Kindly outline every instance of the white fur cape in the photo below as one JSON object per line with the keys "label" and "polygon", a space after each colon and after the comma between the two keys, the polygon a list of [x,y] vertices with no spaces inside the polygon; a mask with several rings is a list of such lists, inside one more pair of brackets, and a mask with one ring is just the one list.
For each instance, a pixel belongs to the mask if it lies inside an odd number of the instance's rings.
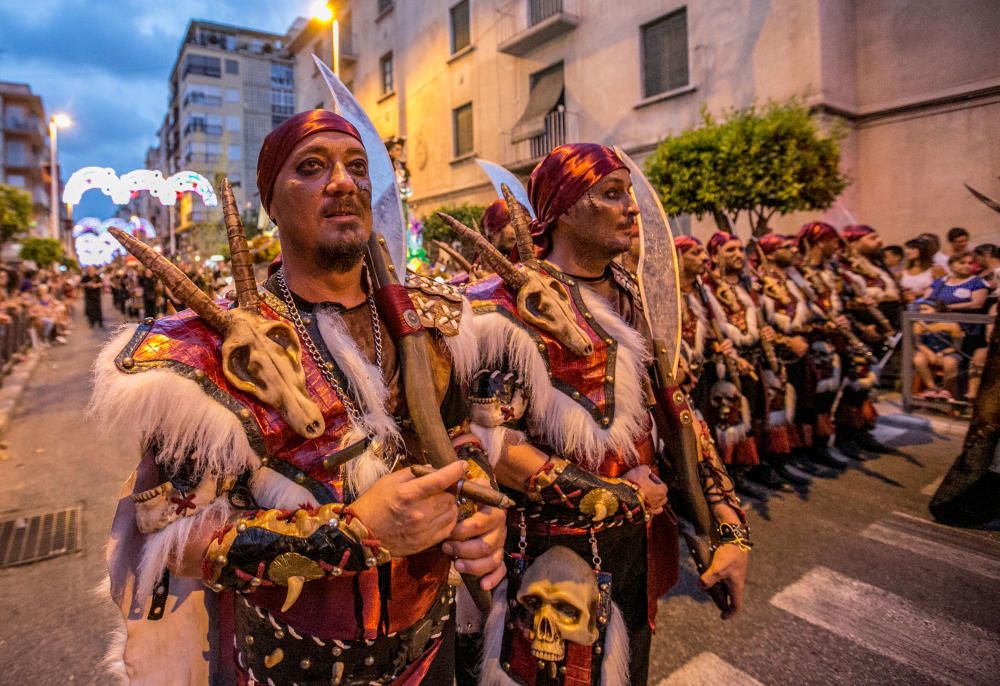
{"label": "white fur cape", "polygon": [[[601,427],[586,409],[569,396],[553,386],[546,363],[536,343],[523,327],[498,312],[482,312],[474,316],[480,354],[478,369],[496,369],[504,366],[519,371],[528,402],[526,412],[529,433],[587,470],[597,470],[608,450],[620,450],[631,467],[639,462],[634,440],[648,427],[647,407],[641,379],[645,376],[650,354],[646,341],[617,314],[603,298],[589,287],[579,287],[585,305],[595,320],[618,344],[614,371],[614,416],[608,428]],[[498,461],[508,429],[473,426],[473,430],[482,439],[492,464]]]}

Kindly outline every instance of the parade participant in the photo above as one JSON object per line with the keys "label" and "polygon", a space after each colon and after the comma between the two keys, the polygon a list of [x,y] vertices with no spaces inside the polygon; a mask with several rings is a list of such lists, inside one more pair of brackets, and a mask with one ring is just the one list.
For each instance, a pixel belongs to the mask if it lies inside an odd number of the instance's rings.
{"label": "parade participant", "polygon": [[[474,431],[483,438],[500,483],[509,489],[519,507],[509,512],[507,550],[510,555],[506,598],[498,592],[486,631],[482,684],[645,684],[656,601],[676,578],[676,535],[667,506],[667,489],[659,477],[650,419],[650,354],[636,281],[612,260],[628,249],[637,231],[637,207],[630,195],[631,175],[614,150],[591,143],[557,147],[533,170],[527,191],[538,218],[531,224],[542,252],[536,259],[525,212],[507,197],[522,262],[517,268],[496,252],[486,251],[498,275],[469,287],[483,358],[474,386]],[[720,545],[701,581],[708,587],[723,580],[733,595],[727,617],[740,608],[747,560],[744,518],[706,432],[701,432],[703,489],[727,545]]]}
{"label": "parade participant", "polygon": [[84,292],[84,309],[90,328],[104,328],[102,306],[102,295],[104,287],[104,282],[96,267],[91,265],[86,267],[84,275],[80,281]]}
{"label": "parade participant", "polygon": [[[845,314],[845,297],[854,298],[863,285],[859,280],[839,269],[837,262],[842,240],[831,225],[821,222],[813,222],[803,226],[796,239],[803,258],[801,272],[809,289],[808,294],[818,311],[836,329],[829,334],[834,351],[826,351],[830,343],[813,340],[813,347],[817,350],[822,366],[835,365],[832,355],[835,351],[840,363],[841,380],[835,417],[835,445],[846,456],[857,459],[864,459],[861,449],[888,453],[891,449],[877,441],[871,433],[878,414],[870,397],[875,381],[871,372],[874,355],[853,330],[854,325]],[[817,402],[822,408],[820,415],[828,414],[838,393],[832,382],[837,375],[834,369],[831,376],[826,377],[830,387],[817,394]],[[817,439],[823,435],[817,432]]]}
{"label": "parade participant", "polygon": [[864,281],[864,295],[879,308],[883,316],[897,328],[902,309],[899,290],[892,275],[879,264],[882,251],[882,239],[872,227],[865,225],[851,225],[842,230],[841,234],[845,242],[847,269],[859,278]]}
{"label": "parade participant", "polygon": [[743,242],[733,234],[719,231],[711,236],[706,247],[715,267],[708,282],[725,315],[721,330],[735,345],[740,356],[754,366],[751,374],[741,375],[740,388],[750,405],[754,431],[746,440],[752,440],[761,459],[759,464],[749,465],[748,478],[770,488],[787,488],[782,480],[801,485],[806,482],[783,467],[794,446],[789,418],[794,414],[794,392],[785,384],[785,372],[775,350],[775,332],[764,319],[757,300],[757,293],[748,276]]}
{"label": "parade participant", "polygon": [[489,241],[503,254],[509,254],[515,246],[515,235],[506,202],[499,198],[486,208],[482,218],[482,226],[485,234]]}
{"label": "parade participant", "polygon": [[258,292],[230,187],[222,187],[239,306],[222,310],[161,256],[117,233],[192,308],[114,338],[97,361],[94,410],[99,419],[131,432],[144,453],[118,508],[109,549],[111,592],[127,619],[118,666],[126,681],[154,684],[391,684],[450,683],[453,676],[449,567],[479,577],[487,590],[502,578],[503,512],[485,507],[456,525],[458,507],[447,490],[467,476],[468,463],[461,460],[423,477],[402,468],[423,440],[409,429],[405,360],[396,354],[406,341],[394,339],[403,326],[431,328],[438,345],[428,347],[433,375],[421,389],[452,430],[462,458],[481,459],[477,441],[463,430],[466,404],[451,379],[474,359],[475,341],[461,319],[473,315],[452,290],[408,291],[421,304],[417,321],[411,303],[401,316],[372,289],[363,257],[373,228],[367,154],[356,129],[339,115],[316,109],[288,119],[265,138],[258,162],[258,185],[265,210],[281,229],[282,263]]}

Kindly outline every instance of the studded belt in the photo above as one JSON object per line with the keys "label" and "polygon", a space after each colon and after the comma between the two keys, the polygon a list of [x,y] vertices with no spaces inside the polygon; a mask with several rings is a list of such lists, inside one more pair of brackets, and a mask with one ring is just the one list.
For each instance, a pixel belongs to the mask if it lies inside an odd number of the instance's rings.
{"label": "studded belt", "polygon": [[248,676],[252,683],[306,686],[367,686],[371,684],[389,684],[430,647],[433,641],[439,638],[452,612],[453,591],[446,585],[441,588],[436,602],[422,619],[409,627],[389,636],[380,636],[373,640],[325,640],[295,631],[294,627],[279,621],[270,613],[256,606],[244,595],[238,593],[235,603],[235,643],[237,664]]}

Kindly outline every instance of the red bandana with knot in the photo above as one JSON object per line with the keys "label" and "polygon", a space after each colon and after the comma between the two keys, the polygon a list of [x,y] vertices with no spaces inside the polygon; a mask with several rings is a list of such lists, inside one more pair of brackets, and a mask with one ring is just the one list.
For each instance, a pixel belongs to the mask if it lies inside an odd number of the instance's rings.
{"label": "red bandana with knot", "polygon": [[693,236],[683,235],[674,236],[674,245],[678,253],[683,254],[693,249],[702,245],[701,241]]}
{"label": "red bandana with knot", "polygon": [[712,235],[707,243],[706,247],[709,254],[714,258],[725,244],[731,241],[739,241],[740,239],[733,234],[727,232],[719,231]]}
{"label": "red bandana with knot", "polygon": [[536,244],[543,246],[543,252],[547,250],[548,234],[555,227],[557,220],[577,202],[584,194],[604,177],[613,172],[627,167],[612,149],[603,145],[587,143],[577,143],[559,146],[552,150],[532,172],[527,185],[528,196],[537,216],[531,225]]}
{"label": "red bandana with knot", "polygon": [[492,240],[498,232],[511,222],[511,218],[505,200],[501,199],[495,201],[486,208],[481,221],[485,234],[488,239]]}
{"label": "red bandana with knot", "polygon": [[765,255],[770,255],[780,249],[794,246],[795,241],[792,237],[775,233],[771,233],[757,239],[757,244]]}
{"label": "red bandana with knot", "polygon": [[263,142],[258,159],[257,168],[257,184],[264,210],[269,212],[276,180],[283,165],[296,146],[304,139],[314,134],[326,131],[340,132],[355,138],[363,145],[359,132],[348,120],[330,111],[317,109],[299,113],[286,120],[267,135]]}
{"label": "red bandana with knot", "polygon": [[824,241],[831,239],[835,239],[839,240],[840,238],[833,226],[824,222],[812,222],[803,225],[796,237],[796,243],[801,251],[806,251],[812,246]]}
{"label": "red bandana with knot", "polygon": [[853,243],[865,236],[875,232],[875,229],[870,226],[857,224],[848,226],[842,230],[841,235],[843,239],[850,243]]}

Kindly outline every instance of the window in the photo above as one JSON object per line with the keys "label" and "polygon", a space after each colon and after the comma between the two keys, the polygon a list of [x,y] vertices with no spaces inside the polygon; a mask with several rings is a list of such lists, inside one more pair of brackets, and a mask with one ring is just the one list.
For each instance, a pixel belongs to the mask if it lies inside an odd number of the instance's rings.
{"label": "window", "polygon": [[377,0],[377,10],[379,14],[387,11],[392,8],[394,4],[393,0]]}
{"label": "window", "polygon": [[239,103],[241,99],[240,89],[227,88],[225,92],[225,101],[231,103]]}
{"label": "window", "polygon": [[463,0],[450,9],[451,29],[451,51],[453,54],[469,46],[470,44],[470,21],[469,0]]}
{"label": "window", "polygon": [[293,68],[290,66],[278,64],[271,64],[271,87],[275,89],[292,89],[294,85]]}
{"label": "window", "polygon": [[27,184],[25,175],[8,175],[6,181],[8,185],[20,188],[25,188]]}
{"label": "window", "polygon": [[234,59],[225,59],[225,65],[226,73],[235,75],[239,74],[239,62]]}
{"label": "window", "polygon": [[228,148],[228,158],[230,162],[241,161],[242,159],[242,145],[232,144]]}
{"label": "window", "polygon": [[643,82],[643,96],[647,98],[689,85],[688,46],[686,16],[686,9],[681,9],[641,27],[641,39]]}
{"label": "window", "polygon": [[192,104],[216,106],[222,104],[221,90],[217,87],[210,86],[199,84],[189,84],[186,88],[183,103],[184,108]]}
{"label": "window", "polygon": [[189,54],[186,59],[183,75],[194,74],[215,77],[221,77],[221,62],[219,58],[195,54]]}
{"label": "window", "polygon": [[473,138],[473,120],[472,103],[469,103],[453,110],[453,131],[454,157],[457,158],[470,154],[474,151]]}
{"label": "window", "polygon": [[382,87],[381,91],[383,95],[391,94],[394,90],[393,71],[393,54],[390,52],[381,57],[380,62],[381,83]]}
{"label": "window", "polygon": [[225,122],[225,128],[230,131],[237,132],[241,130],[241,118],[238,114],[234,116],[227,116]]}

